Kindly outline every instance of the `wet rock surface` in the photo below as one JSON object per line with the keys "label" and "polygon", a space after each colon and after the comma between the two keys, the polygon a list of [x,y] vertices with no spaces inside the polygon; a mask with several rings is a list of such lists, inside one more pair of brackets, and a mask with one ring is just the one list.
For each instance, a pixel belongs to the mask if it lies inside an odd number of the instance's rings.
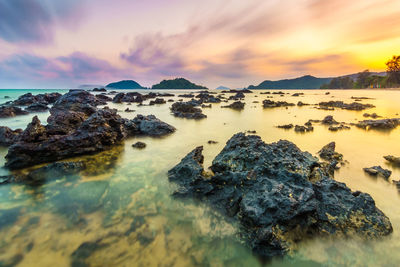
{"label": "wet rock surface", "polygon": [[391,155],[387,155],[389,156],[384,156],[384,159],[393,164],[397,166],[400,166],[400,157],[398,157]]}
{"label": "wet rock surface", "polygon": [[331,101],[327,102],[320,102],[318,105],[323,108],[337,108],[349,110],[364,110],[366,109],[375,107],[374,105],[370,104],[365,104],[354,102],[349,104],[345,103],[342,101]]}
{"label": "wet rock surface", "polygon": [[392,173],[390,170],[386,169],[384,169],[380,166],[375,166],[371,167],[362,169],[365,170],[363,171],[373,176],[380,176],[384,178],[386,180],[388,180]]}
{"label": "wet rock surface", "polygon": [[22,131],[22,129],[13,130],[8,127],[4,126],[0,126],[0,146],[7,146],[11,145],[16,142],[17,142],[18,138]]}
{"label": "wet rock surface", "polygon": [[284,107],[295,106],[295,104],[293,103],[289,103],[285,101],[274,101],[267,99],[262,102],[263,103],[263,107],[266,108]]}
{"label": "wet rock surface", "polygon": [[132,147],[140,149],[142,149],[146,147],[146,143],[142,142],[138,141],[140,142],[136,142],[136,143],[132,145]]}
{"label": "wet rock surface", "polygon": [[[103,103],[93,95],[86,91],[78,90],[71,90],[56,101],[50,111],[50,115],[46,126],[42,125],[39,119],[35,116],[27,127],[17,138],[17,143],[10,146],[6,157],[6,162],[5,166],[10,169],[18,169],[42,163],[55,161],[76,156],[96,153],[108,149],[112,146],[121,143],[125,138],[135,135],[162,136],[174,132],[175,128],[151,115],[146,116],[138,115],[132,120],[125,119],[118,115],[116,110],[110,109],[98,109],[96,106]],[[11,134],[6,129],[4,133]]]}
{"label": "wet rock surface", "polygon": [[288,141],[280,141],[276,143],[266,144],[257,136],[246,136],[243,132],[233,136],[227,143],[225,147],[213,161],[211,167],[212,173],[208,173],[204,170],[203,163],[202,147],[198,147],[182,159],[180,163],[168,172],[169,180],[177,184],[178,188],[173,195],[177,197],[188,197],[195,198],[207,203],[219,211],[240,224],[241,236],[248,246],[257,254],[266,258],[282,255],[294,250],[297,242],[318,235],[349,236],[356,235],[368,239],[387,235],[392,232],[392,227],[388,218],[376,207],[373,199],[367,194],[359,192],[353,192],[344,184],[333,180],[320,162],[309,153],[300,151],[294,144]]}
{"label": "wet rock surface", "polygon": [[4,106],[0,106],[0,118],[14,117],[20,115],[25,115],[30,113],[24,110],[19,107],[6,105],[2,105]]}
{"label": "wet rock surface", "polygon": [[390,119],[370,120],[364,120],[359,122],[355,124],[356,127],[368,130],[370,129],[374,129],[389,130],[393,129],[400,125],[400,120],[399,118],[395,118],[394,119]]}
{"label": "wet rock surface", "polygon": [[176,117],[192,119],[202,119],[208,117],[204,114],[203,114],[201,109],[195,106],[199,105],[198,103],[190,102],[177,102],[173,104],[172,105],[170,109],[171,109],[172,114]]}
{"label": "wet rock surface", "polygon": [[243,110],[245,105],[245,103],[240,101],[236,101],[226,106],[222,106],[222,108],[230,108],[236,110]]}

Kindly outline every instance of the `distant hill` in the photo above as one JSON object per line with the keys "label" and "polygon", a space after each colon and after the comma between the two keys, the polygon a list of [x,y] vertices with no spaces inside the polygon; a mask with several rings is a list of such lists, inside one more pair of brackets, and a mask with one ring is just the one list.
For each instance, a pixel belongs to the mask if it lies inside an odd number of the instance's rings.
{"label": "distant hill", "polygon": [[332,78],[319,78],[309,75],[293,79],[286,79],[282,80],[274,81],[267,80],[261,83],[257,86],[251,85],[247,88],[250,89],[319,89],[322,85],[330,82]]}
{"label": "distant hill", "polygon": [[124,80],[122,81],[116,82],[106,85],[107,88],[120,89],[146,89],[140,85],[140,84],[135,81],[131,80]]}
{"label": "distant hill", "polygon": [[197,85],[183,78],[175,78],[177,79],[169,80],[164,80],[159,83],[152,86],[152,89],[208,89],[208,88],[203,86]]}
{"label": "distant hill", "polygon": [[215,89],[217,90],[230,90],[230,88],[224,86],[220,86]]}

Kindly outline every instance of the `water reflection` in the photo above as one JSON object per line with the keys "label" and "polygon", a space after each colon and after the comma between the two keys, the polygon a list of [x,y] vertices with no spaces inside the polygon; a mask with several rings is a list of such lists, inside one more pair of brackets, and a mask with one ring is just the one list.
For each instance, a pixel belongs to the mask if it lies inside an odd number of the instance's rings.
{"label": "water reflection", "polygon": [[[170,103],[152,106],[141,106],[109,103],[109,107],[118,109],[123,117],[132,118],[139,114],[147,115],[152,114],[177,128],[177,132],[162,139],[141,137],[126,140],[124,144],[98,154],[76,158],[67,161],[84,161],[90,167],[77,175],[62,177],[50,177],[37,186],[18,184],[0,185],[0,265],[39,266],[61,265],[92,266],[143,266],[166,265],[191,266],[199,265],[222,266],[257,266],[262,264],[240,241],[237,235],[237,227],[200,203],[172,199],[173,186],[168,181],[166,174],[181,158],[198,145],[204,145],[205,166],[209,166],[231,136],[240,131],[256,130],[265,142],[271,142],[286,139],[295,143],[303,150],[316,154],[323,146],[332,141],[336,141],[336,148],[349,162],[336,173],[335,178],[347,184],[350,188],[371,194],[378,206],[390,219],[394,228],[394,234],[387,239],[362,242],[356,239],[315,239],[302,242],[295,254],[266,263],[275,266],[359,265],[396,265],[400,258],[394,251],[400,250],[400,200],[398,192],[391,179],[400,180],[400,168],[389,165],[382,157],[386,155],[400,156],[400,129],[389,131],[367,131],[354,127],[350,130],[334,132],[329,131],[327,126],[315,124],[313,132],[302,134],[289,130],[277,129],[277,125],[292,123],[302,125],[310,119],[322,119],[327,115],[333,115],[337,121],[352,122],[363,120],[365,111],[350,111],[337,109],[333,111],[316,109],[312,106],[267,109],[263,109],[261,102],[269,96],[258,93],[245,95],[245,109],[239,112],[221,106],[227,103],[212,104],[212,108],[202,109],[209,118],[199,121],[176,118],[169,113]],[[294,103],[300,101],[311,104],[336,99],[349,103],[353,102],[351,96],[363,96],[375,98],[361,101],[377,106],[366,111],[390,118],[395,117],[399,110],[400,91],[330,91],[331,95],[325,95],[325,91],[303,91],[305,96],[291,97],[292,91],[284,96],[272,95],[276,100]],[[361,168],[380,165],[393,171],[390,180],[374,179],[365,174]],[[28,117],[0,120],[0,125],[11,125],[16,128],[23,128],[31,121]],[[147,146],[143,151],[134,149],[130,146],[138,141],[146,142]],[[5,149],[0,149],[0,165],[4,164]],[[128,106],[137,112],[123,112]],[[208,140],[216,140],[217,144],[207,145]],[[0,175],[8,174],[8,170],[0,169]],[[170,97],[176,101],[179,97]]]}

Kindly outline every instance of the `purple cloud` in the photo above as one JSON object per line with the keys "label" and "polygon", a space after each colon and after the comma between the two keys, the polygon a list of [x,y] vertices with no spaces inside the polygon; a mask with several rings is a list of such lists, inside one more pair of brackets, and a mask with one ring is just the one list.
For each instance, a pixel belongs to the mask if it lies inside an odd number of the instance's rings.
{"label": "purple cloud", "polygon": [[0,62],[0,88],[6,88],[8,83],[13,86],[26,87],[61,87],[65,88],[66,86],[75,87],[81,83],[107,83],[118,78],[124,79],[130,77],[130,71],[126,69],[120,69],[113,66],[108,62],[104,60],[92,57],[80,52],[76,52],[72,54],[64,57],[50,58],[41,57],[30,54],[25,54],[13,55]]}
{"label": "purple cloud", "polygon": [[0,0],[0,38],[12,43],[17,42],[35,42],[44,43],[52,41],[54,32],[53,28],[55,23],[61,21],[65,24],[74,24],[79,16],[75,16],[78,13],[79,1],[75,0],[69,1],[30,0]]}

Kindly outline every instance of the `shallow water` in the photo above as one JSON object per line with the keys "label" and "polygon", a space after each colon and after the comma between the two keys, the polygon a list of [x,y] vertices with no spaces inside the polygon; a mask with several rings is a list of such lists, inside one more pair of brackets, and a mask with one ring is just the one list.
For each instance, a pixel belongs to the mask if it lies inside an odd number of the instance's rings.
{"label": "shallow water", "polygon": [[[364,96],[374,98],[360,102],[374,104],[376,108],[360,111],[339,110],[329,111],[316,109],[312,106],[267,109],[263,109],[261,102],[269,95],[260,95],[260,91],[246,95],[244,111],[219,108],[227,103],[216,104],[202,110],[209,118],[199,121],[176,118],[169,113],[171,103],[153,106],[141,106],[122,104],[112,104],[108,106],[119,109],[122,117],[132,118],[139,114],[152,114],[178,128],[175,134],[159,139],[145,137],[128,139],[124,144],[99,154],[80,158],[92,162],[92,168],[80,176],[55,178],[41,186],[8,185],[0,186],[0,266],[9,264],[20,266],[79,266],[84,263],[90,266],[197,266],[255,266],[264,264],[274,266],[350,265],[355,266],[397,266],[400,258],[397,252],[400,248],[400,196],[395,186],[390,182],[364,174],[361,168],[377,165],[393,170],[390,180],[400,180],[400,170],[388,165],[382,157],[389,154],[400,156],[400,128],[387,132],[357,129],[330,132],[326,126],[315,124],[314,132],[302,134],[274,127],[286,123],[302,124],[311,119],[320,119],[332,114],[337,121],[353,122],[365,119],[361,114],[375,112],[384,117],[399,117],[400,91],[331,90],[330,96],[319,90],[304,90],[304,96],[292,97],[293,90],[283,97],[274,94],[274,100],[284,100],[295,103],[299,101],[311,104],[331,100],[341,100],[351,103],[351,96]],[[394,230],[391,236],[381,240],[361,241],[356,238],[343,240],[318,238],[302,242],[294,254],[273,262],[261,263],[237,237],[237,227],[200,203],[178,200],[170,197],[175,187],[168,182],[166,173],[196,146],[204,145],[205,166],[209,166],[214,158],[233,134],[254,129],[266,143],[286,139],[292,141],[301,149],[316,154],[327,142],[336,141],[337,149],[350,162],[335,173],[335,179],[345,183],[353,190],[359,190],[371,194],[377,205],[391,220]],[[34,114],[6,119],[0,119],[0,124],[14,128],[25,128]],[[4,102],[4,96],[9,94],[12,100],[27,91],[0,90],[0,103]],[[146,142],[147,147],[141,151],[130,146],[138,140]],[[0,147],[0,166],[4,165],[7,149]],[[39,113],[39,117],[44,124],[49,113]],[[216,140],[219,144],[209,145],[207,140]],[[123,112],[128,107],[137,111],[131,113]],[[9,172],[1,167],[0,176]],[[29,90],[36,95],[44,90]],[[185,91],[170,91],[177,94]]]}

